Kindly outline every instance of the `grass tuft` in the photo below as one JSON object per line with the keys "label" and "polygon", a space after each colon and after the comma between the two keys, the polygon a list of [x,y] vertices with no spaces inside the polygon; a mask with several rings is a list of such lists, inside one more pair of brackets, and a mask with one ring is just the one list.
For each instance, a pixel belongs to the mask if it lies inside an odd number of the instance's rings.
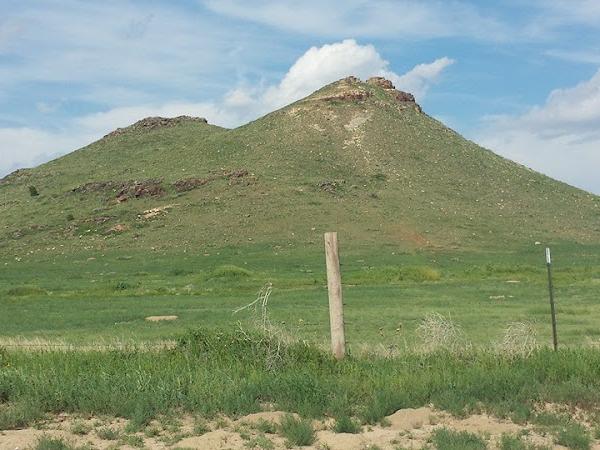
{"label": "grass tuft", "polygon": [[115,428],[107,427],[103,427],[96,430],[96,433],[99,438],[105,440],[115,440],[119,439],[121,434],[119,430]]}
{"label": "grass tuft", "polygon": [[233,265],[223,265],[215,268],[210,274],[210,278],[216,279],[231,280],[236,280],[241,279],[248,278],[252,276],[252,271]]}
{"label": "grass tuft", "polygon": [[333,430],[337,433],[348,433],[355,434],[360,433],[362,428],[360,424],[357,420],[352,418],[348,416],[342,416],[336,420]]}
{"label": "grass tuft", "polygon": [[39,295],[47,295],[48,293],[44,289],[34,286],[19,286],[11,288],[7,291],[7,295],[17,297],[21,297]]}
{"label": "grass tuft", "polygon": [[60,438],[54,438],[46,436],[42,436],[37,442],[33,450],[75,450],[75,448]]}
{"label": "grass tuft", "polygon": [[591,438],[585,427],[578,423],[572,422],[561,428],[556,434],[556,438],[555,440],[557,444],[562,445],[575,450],[586,450],[590,449],[591,443]]}
{"label": "grass tuft", "polygon": [[428,313],[421,322],[416,330],[422,342],[422,347],[423,351],[430,352],[442,350],[454,353],[466,350],[470,346],[461,327],[448,318],[438,313]]}
{"label": "grass tuft", "polygon": [[504,331],[504,335],[501,341],[498,345],[499,352],[505,355],[510,356],[529,357],[539,346],[536,338],[537,334],[534,325],[529,322],[514,322],[509,324]]}
{"label": "grass tuft", "polygon": [[459,432],[444,428],[435,430],[433,434],[432,440],[437,450],[486,450],[487,446],[484,440],[480,437],[474,434],[465,431]]}
{"label": "grass tuft", "polygon": [[291,415],[286,415],[281,420],[279,429],[282,436],[286,439],[288,444],[295,446],[305,446],[312,445],[316,439],[316,435],[310,420],[306,419],[298,419]]}

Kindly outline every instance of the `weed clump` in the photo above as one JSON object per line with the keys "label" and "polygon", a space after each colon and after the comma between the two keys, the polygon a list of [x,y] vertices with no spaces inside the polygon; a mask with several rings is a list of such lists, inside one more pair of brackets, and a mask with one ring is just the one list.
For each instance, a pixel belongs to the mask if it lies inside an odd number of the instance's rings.
{"label": "weed clump", "polygon": [[383,267],[375,267],[364,270],[358,273],[349,274],[348,278],[350,282],[363,284],[374,283],[416,282],[432,282],[441,280],[441,275],[438,270],[427,266],[385,266]]}
{"label": "weed clump", "polygon": [[44,436],[39,439],[34,448],[34,450],[75,450],[74,447],[66,443],[63,439],[59,438],[53,438],[46,436]]}
{"label": "weed clump", "polygon": [[18,286],[13,288],[12,288],[7,291],[7,295],[11,296],[20,297],[38,295],[47,295],[48,292],[41,288],[34,286]]}
{"label": "weed clump", "polygon": [[309,419],[299,419],[290,414],[283,417],[280,423],[280,432],[283,437],[286,438],[288,444],[292,446],[305,446],[312,445],[316,438],[315,432]]}
{"label": "weed clump", "polygon": [[356,434],[361,432],[361,428],[360,423],[356,420],[348,416],[342,416],[337,419],[333,429],[337,433],[347,433]]}
{"label": "weed clump", "polygon": [[214,279],[229,280],[239,280],[248,278],[252,276],[252,272],[244,268],[233,265],[223,265],[214,269],[210,274],[210,278]]}
{"label": "weed clump", "polygon": [[267,434],[276,434],[277,430],[277,427],[275,423],[261,418],[255,423],[254,428],[262,433]]}
{"label": "weed clump", "polygon": [[463,431],[462,432],[458,432],[444,428],[436,430],[433,434],[432,438],[435,448],[439,450],[486,450],[487,446],[484,440],[480,437],[474,434]]}
{"label": "weed clump", "polygon": [[133,288],[135,287],[131,284],[125,281],[119,281],[121,282],[117,282],[113,287],[113,290],[118,291],[123,291],[128,290]]}
{"label": "weed clump", "polygon": [[417,332],[422,341],[422,347],[423,351],[430,352],[441,350],[456,353],[465,350],[470,346],[461,327],[448,318],[438,313],[431,313],[426,315],[418,327]]}
{"label": "weed clump", "polygon": [[583,425],[575,422],[571,422],[560,429],[556,434],[556,443],[571,449],[580,450],[588,450],[591,445],[591,439],[589,434]]}
{"label": "weed clump", "polygon": [[535,350],[539,348],[536,337],[537,334],[535,328],[531,322],[515,322],[509,324],[505,330],[502,338],[497,347],[498,351],[502,354],[513,357],[529,357]]}
{"label": "weed clump", "polygon": [[118,429],[107,427],[103,427],[96,430],[96,433],[100,439],[107,440],[115,440],[119,439],[120,435],[120,433]]}
{"label": "weed clump", "polygon": [[90,426],[85,423],[81,421],[74,421],[70,428],[71,433],[78,435],[84,435],[88,434],[91,430],[91,426]]}

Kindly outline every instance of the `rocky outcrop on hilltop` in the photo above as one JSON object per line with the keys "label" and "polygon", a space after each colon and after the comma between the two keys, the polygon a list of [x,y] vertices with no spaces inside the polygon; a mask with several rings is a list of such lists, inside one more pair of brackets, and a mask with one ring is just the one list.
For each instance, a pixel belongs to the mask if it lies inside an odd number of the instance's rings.
{"label": "rocky outcrop on hilltop", "polygon": [[158,117],[149,117],[142,119],[127,127],[122,128],[118,128],[105,136],[105,138],[108,138],[121,135],[133,131],[148,131],[161,128],[171,127],[186,123],[195,123],[206,124],[209,122],[205,118],[183,115],[172,118]]}

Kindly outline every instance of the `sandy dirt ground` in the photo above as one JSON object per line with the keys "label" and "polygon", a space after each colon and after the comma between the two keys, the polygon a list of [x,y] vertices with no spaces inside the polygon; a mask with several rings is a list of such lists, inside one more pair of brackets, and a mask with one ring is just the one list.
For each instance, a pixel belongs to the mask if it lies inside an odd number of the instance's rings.
{"label": "sandy dirt ground", "polygon": [[[267,422],[278,424],[286,413],[275,411],[252,414],[235,420],[224,418],[205,423],[205,432],[201,435],[192,417],[186,417],[167,423],[160,421],[153,421],[144,432],[126,432],[127,421],[122,419],[73,417],[68,415],[60,415],[31,429],[0,431],[0,450],[33,449],[41,437],[61,438],[72,446],[90,449],[134,449],[138,448],[161,449],[213,449],[290,448],[283,437],[259,431],[259,424]],[[430,445],[430,437],[435,430],[443,427],[454,430],[474,433],[484,438],[490,449],[498,448],[498,444],[503,434],[522,435],[525,442],[556,449],[567,448],[554,444],[552,435],[545,435],[533,426],[517,424],[485,415],[475,415],[461,419],[431,408],[425,407],[416,409],[403,409],[387,417],[386,426],[363,426],[361,432],[356,434],[336,433],[332,430],[333,420],[314,421],[313,426],[317,430],[315,444],[304,449],[340,450],[397,449],[418,449]],[[116,432],[117,438],[109,439],[101,432],[107,428]],[[591,448],[600,450],[600,443],[596,440]]]}

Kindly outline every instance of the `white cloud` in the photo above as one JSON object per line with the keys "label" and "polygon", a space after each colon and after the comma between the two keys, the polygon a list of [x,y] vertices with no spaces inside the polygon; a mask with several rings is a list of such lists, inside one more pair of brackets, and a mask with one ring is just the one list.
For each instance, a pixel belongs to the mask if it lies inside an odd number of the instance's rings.
{"label": "white cloud", "polygon": [[514,116],[499,116],[488,118],[486,126],[478,133],[477,140],[484,145],[508,157],[549,175],[600,194],[600,126],[600,70],[589,79],[573,87],[552,91],[543,105],[533,107],[523,114]]}
{"label": "white cloud", "polygon": [[386,76],[396,82],[398,88],[414,90],[418,98],[423,96],[428,88],[453,61],[445,56],[428,64],[420,64],[401,76],[390,70],[389,64],[372,45],[360,45],[354,40],[349,39],[341,42],[311,48],[298,58],[278,83],[261,87],[248,87],[241,85],[231,90],[219,100],[203,102],[171,102],[117,107],[112,109],[75,118],[59,132],[49,132],[40,130],[7,128],[0,130],[0,172],[5,172],[17,166],[29,166],[51,155],[62,154],[97,139],[116,128],[126,126],[144,117],[188,115],[206,117],[210,123],[228,127],[234,127],[308,95],[324,85],[350,75],[365,78],[376,75]]}
{"label": "white cloud", "polygon": [[[266,112],[298,100],[325,85],[350,75],[365,79],[371,76],[384,76],[396,83],[396,87],[413,93],[418,98],[423,98],[429,86],[437,80],[444,69],[453,63],[451,59],[444,57],[427,64],[419,64],[405,74],[399,75],[390,70],[388,61],[384,60],[373,45],[361,45],[352,39],[347,39],[341,42],[311,48],[302,55],[290,68],[280,83],[267,88],[262,92],[247,95],[246,99],[247,103],[254,103],[256,111]],[[239,90],[236,95],[240,95]]]}
{"label": "white cloud", "polygon": [[243,0],[204,0],[204,4],[213,11],[235,18],[257,22],[278,28],[306,34],[331,37],[347,36],[427,38],[458,36],[466,36],[489,40],[503,40],[514,36],[509,27],[488,15],[481,14],[475,7],[465,2],[458,1],[438,2],[426,2],[414,0],[346,0],[342,2],[334,0],[261,0],[250,2]]}
{"label": "white cloud", "polygon": [[0,174],[4,174],[21,167],[29,167],[34,166],[66,153],[71,150],[82,146],[90,142],[91,135],[85,133],[57,132],[50,132],[42,130],[23,127],[24,128],[0,128]]}
{"label": "white cloud", "polygon": [[423,97],[426,93],[432,83],[436,82],[439,78],[444,69],[453,64],[455,61],[447,57],[442,57],[430,63],[424,63],[416,66],[404,75],[399,76],[391,72],[384,71],[383,75],[387,76],[390,80],[394,82],[397,88],[410,92],[417,98]]}

